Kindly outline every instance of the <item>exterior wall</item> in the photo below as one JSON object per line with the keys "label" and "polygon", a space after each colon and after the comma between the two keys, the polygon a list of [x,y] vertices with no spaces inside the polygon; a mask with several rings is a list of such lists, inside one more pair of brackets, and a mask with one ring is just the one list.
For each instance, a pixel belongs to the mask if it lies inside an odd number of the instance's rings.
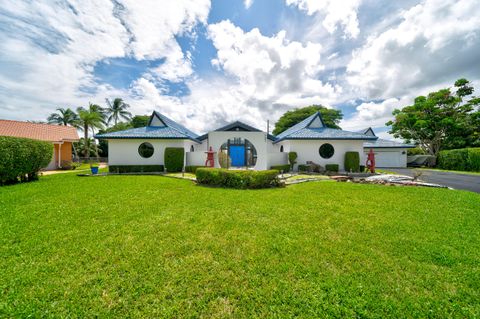
{"label": "exterior wall", "polygon": [[265,170],[269,168],[268,163],[268,155],[267,144],[272,142],[267,139],[267,134],[263,132],[234,131],[213,131],[208,134],[207,148],[211,146],[213,150],[217,153],[215,157],[215,167],[220,167],[218,159],[218,153],[220,149],[222,144],[227,142],[228,139],[232,138],[243,138],[248,140],[252,143],[256,150],[257,154],[257,160],[254,169],[259,170]]}
{"label": "exterior wall", "polygon": [[[165,139],[108,139],[109,150],[108,161],[109,165],[164,165],[164,151],[166,147],[185,147],[186,145],[185,140]],[[144,142],[150,142],[154,148],[154,154],[149,158],[144,158],[139,155],[138,148]]]}
{"label": "exterior wall", "polygon": [[[344,170],[344,159],[346,151],[354,151],[359,152],[360,158],[360,164],[363,165],[364,161],[364,157],[363,140],[288,140],[277,144],[284,145],[284,152],[291,152],[289,151],[297,152],[298,158],[294,169],[298,169],[298,164],[304,164],[308,161],[311,161],[320,165],[324,166],[327,164],[338,164],[340,170]],[[319,147],[325,143],[330,143],[334,148],[334,154],[331,158],[327,159],[322,158],[319,153]]]}
{"label": "exterior wall", "polygon": [[70,142],[65,142],[62,144],[55,143],[53,144],[54,148],[53,151],[52,160],[45,169],[49,170],[53,170],[60,167],[62,161],[72,161],[72,143]]}
{"label": "exterior wall", "polygon": [[284,165],[288,164],[288,153],[284,152],[278,152],[274,153],[268,153],[268,168],[271,168],[271,166],[278,165]]}
{"label": "exterior wall", "polygon": [[[382,167],[389,168],[398,167],[402,168],[403,167],[407,167],[407,148],[373,148],[374,153],[375,155],[376,167]],[[371,148],[364,148],[364,153],[365,159]]]}

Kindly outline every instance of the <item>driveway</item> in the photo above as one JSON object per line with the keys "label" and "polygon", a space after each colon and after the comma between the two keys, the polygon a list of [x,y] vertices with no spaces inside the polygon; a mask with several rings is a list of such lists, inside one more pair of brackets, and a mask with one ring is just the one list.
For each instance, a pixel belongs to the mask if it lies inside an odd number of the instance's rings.
{"label": "driveway", "polygon": [[[421,169],[422,175],[419,179],[427,182],[439,184],[447,186],[456,189],[466,190],[475,192],[480,193],[480,175],[466,174],[448,172],[444,172],[435,170]],[[410,176],[414,176],[416,170],[407,168],[389,168],[385,170],[394,172],[400,174]]]}

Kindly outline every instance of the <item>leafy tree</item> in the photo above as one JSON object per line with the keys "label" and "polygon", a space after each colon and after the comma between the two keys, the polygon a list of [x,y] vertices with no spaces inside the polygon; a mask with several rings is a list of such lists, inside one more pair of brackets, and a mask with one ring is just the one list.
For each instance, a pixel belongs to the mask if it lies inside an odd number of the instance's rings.
{"label": "leafy tree", "polygon": [[[95,104],[90,103],[88,109],[81,107],[78,108],[77,111],[79,118],[79,126],[84,132],[84,139],[88,141],[88,137],[89,129],[91,129],[93,134],[95,129],[102,129],[104,126],[105,120],[105,115],[102,108]],[[91,156],[88,149],[88,143],[84,143],[84,156],[88,158]],[[94,143],[95,147],[97,145]],[[97,156],[98,158],[98,151]]]}
{"label": "leafy tree", "polygon": [[305,107],[293,109],[295,110],[288,111],[281,116],[279,120],[275,123],[275,127],[273,131],[274,136],[279,134],[317,112],[321,112],[320,113],[324,122],[327,127],[339,129],[340,128],[338,125],[343,116],[342,112],[340,110],[330,109],[325,107],[321,105],[313,105]]}
{"label": "leafy tree", "polygon": [[[74,143],[74,148],[76,149],[83,150],[84,153],[86,148],[87,150],[88,148],[88,156],[84,156],[87,157],[97,156],[97,148],[95,147],[95,143],[93,138],[89,138],[86,140],[87,142],[85,145],[85,138],[81,137],[79,141]],[[101,149],[99,151],[103,156],[103,153]]]}
{"label": "leafy tree", "polygon": [[134,128],[143,127],[147,126],[150,116],[146,115],[135,115],[131,120],[130,122],[131,124]]}
{"label": "leafy tree", "polygon": [[115,98],[112,103],[109,99],[106,99],[107,104],[108,106],[106,110],[106,113],[108,116],[107,122],[109,123],[113,120],[114,121],[114,125],[117,125],[119,119],[129,120],[132,118],[132,114],[126,110],[130,107],[130,106],[124,102],[121,98]]}
{"label": "leafy tree", "polygon": [[430,93],[426,96],[420,96],[415,99],[413,105],[407,106],[401,109],[397,109],[392,112],[395,117],[394,121],[390,121],[385,125],[392,126],[390,133],[397,138],[401,137],[407,140],[407,142],[414,142],[429,154],[437,156],[438,152],[443,149],[459,147],[471,146],[478,142],[479,128],[478,123],[476,119],[479,117],[477,108],[480,104],[480,99],[471,96],[474,91],[473,87],[469,86],[469,81],[465,79],[460,79],[455,82],[454,88],[454,92],[449,88]]}
{"label": "leafy tree", "polygon": [[74,126],[74,127],[78,126],[78,116],[72,109],[68,108],[67,109],[61,108],[57,108],[57,112],[51,113],[49,117],[47,119],[48,123],[61,125],[68,126],[66,125]]}

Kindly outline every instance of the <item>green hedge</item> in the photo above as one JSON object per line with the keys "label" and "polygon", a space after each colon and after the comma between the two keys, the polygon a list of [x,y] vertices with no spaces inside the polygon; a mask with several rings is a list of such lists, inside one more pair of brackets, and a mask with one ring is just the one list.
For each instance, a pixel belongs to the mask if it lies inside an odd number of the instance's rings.
{"label": "green hedge", "polygon": [[298,166],[298,171],[301,172],[309,172],[311,171],[311,167],[310,165],[300,164]]}
{"label": "green hedge", "polygon": [[337,164],[326,164],[325,167],[326,171],[331,172],[338,172],[339,170],[339,165]]}
{"label": "green hedge", "polygon": [[360,170],[360,156],[358,152],[346,152],[345,155],[345,162],[344,164],[346,173],[347,172],[359,172]]}
{"label": "green hedge", "polygon": [[164,164],[167,172],[171,173],[174,172],[181,172],[183,168],[184,162],[184,148],[168,147],[166,149],[165,147],[164,160]]}
{"label": "green hedge", "polygon": [[288,164],[284,165],[277,165],[271,166],[272,171],[273,170],[277,170],[277,171],[286,173],[290,171],[290,165]]}
{"label": "green hedge", "polygon": [[197,169],[200,168],[205,168],[205,166],[199,166],[191,165],[189,166],[185,166],[185,172],[192,173],[194,173],[195,174]]}
{"label": "green hedge", "polygon": [[37,180],[39,170],[46,167],[51,161],[53,153],[53,145],[47,142],[29,139],[3,136],[5,137],[0,137],[0,185],[11,184],[21,181],[23,182]]}
{"label": "green hedge", "polygon": [[196,179],[198,184],[213,186],[217,186],[229,188],[245,189],[249,188],[253,189],[275,187],[280,186],[280,182],[278,178],[278,171],[276,170],[257,171],[245,170],[232,170],[213,168],[200,168],[196,170]]}
{"label": "green hedge", "polygon": [[438,168],[450,170],[469,171],[480,171],[480,148],[466,148],[462,149],[458,149],[441,151],[439,154],[437,164]]}
{"label": "green hedge", "polygon": [[112,173],[145,173],[160,172],[164,172],[164,166],[162,165],[109,165],[109,172]]}

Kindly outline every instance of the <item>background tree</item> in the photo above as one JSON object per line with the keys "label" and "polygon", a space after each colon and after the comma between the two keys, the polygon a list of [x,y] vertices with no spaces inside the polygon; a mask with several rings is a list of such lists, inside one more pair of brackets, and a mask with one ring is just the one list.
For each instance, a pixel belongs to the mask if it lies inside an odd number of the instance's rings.
{"label": "background tree", "polygon": [[106,110],[106,113],[108,116],[107,122],[109,123],[113,120],[114,121],[114,125],[117,125],[119,119],[129,120],[132,118],[132,114],[126,110],[130,107],[130,106],[124,102],[121,98],[115,98],[112,103],[109,99],[106,99],[107,104],[108,106]]}
{"label": "background tree", "polygon": [[77,126],[78,116],[74,111],[69,108],[66,109],[62,108],[56,108],[57,112],[51,113],[47,119],[48,123],[62,125],[66,126],[68,125],[76,127]]}
{"label": "background tree", "polygon": [[306,107],[293,109],[295,110],[288,111],[281,116],[279,120],[275,123],[275,127],[272,133],[275,135],[277,135],[298,123],[317,112],[321,113],[323,121],[327,127],[339,129],[341,127],[337,126],[343,117],[342,111],[334,109],[330,109],[320,105],[312,105]]}
{"label": "background tree", "polygon": [[135,115],[131,120],[130,122],[131,124],[134,128],[143,127],[147,126],[150,116],[148,115]]}
{"label": "background tree", "polygon": [[[478,141],[478,134],[479,128],[475,118],[478,118],[478,105],[480,105],[480,99],[474,97],[470,97],[474,91],[473,87],[469,86],[469,81],[465,79],[460,79],[455,82],[454,88],[454,92],[449,88],[430,93],[426,96],[420,96],[415,99],[413,105],[407,106],[401,109],[397,109],[392,112],[396,119],[385,124],[393,128],[389,131],[397,138],[402,138],[409,142],[413,142],[417,144],[430,155],[437,156],[438,152],[443,149],[459,147],[472,146]],[[474,140],[477,135],[477,141]]]}
{"label": "background tree", "polygon": [[[84,132],[84,140],[88,142],[88,137],[89,129],[91,129],[93,134],[95,129],[103,129],[105,121],[105,114],[103,113],[103,109],[99,106],[95,104],[90,103],[88,109],[81,107],[78,108],[77,111],[79,118],[79,126]],[[84,156],[88,158],[90,157],[90,153],[88,149],[88,143],[84,143]],[[98,151],[97,154],[98,157]]]}
{"label": "background tree", "polygon": [[[87,150],[88,148],[88,157],[96,156],[97,152],[97,149],[94,144],[96,144],[95,143],[93,138],[89,138],[86,140],[87,142],[86,146],[85,143],[85,138],[83,137],[79,139],[79,141],[74,143],[75,150],[76,149],[78,149],[83,151],[84,153],[86,148]],[[103,154],[100,148],[100,152],[103,156]]]}

